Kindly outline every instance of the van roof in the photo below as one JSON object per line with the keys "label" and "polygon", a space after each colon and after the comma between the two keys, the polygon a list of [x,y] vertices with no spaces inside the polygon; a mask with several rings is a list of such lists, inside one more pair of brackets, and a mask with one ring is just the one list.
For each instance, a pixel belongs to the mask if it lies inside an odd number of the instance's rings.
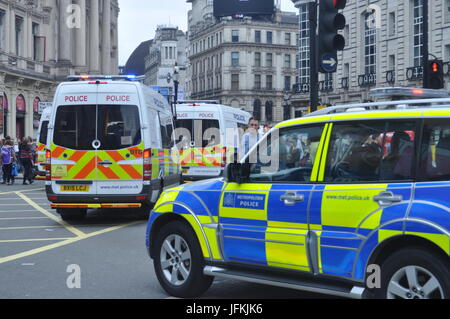
{"label": "van roof", "polygon": [[177,104],[176,106],[177,110],[189,111],[202,110],[217,111],[220,109],[226,111],[244,114],[244,113],[250,115],[249,113],[243,110],[233,107],[225,105],[219,104],[197,103],[186,103],[182,104]]}

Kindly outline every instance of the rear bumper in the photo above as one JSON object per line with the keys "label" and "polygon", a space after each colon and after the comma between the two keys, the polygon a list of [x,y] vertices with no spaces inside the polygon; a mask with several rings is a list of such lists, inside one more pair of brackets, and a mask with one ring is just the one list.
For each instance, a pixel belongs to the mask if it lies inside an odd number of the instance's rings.
{"label": "rear bumper", "polygon": [[[46,185],[46,193],[49,201],[55,204],[92,204],[92,208],[107,208],[105,207],[98,207],[94,205],[122,204],[126,203],[130,204],[135,203],[143,205],[151,205],[152,191],[160,189],[160,183],[155,181],[149,185],[144,185],[142,191],[137,194],[125,194],[127,195],[114,194],[110,195],[106,194],[97,195],[75,194],[58,194],[54,193],[51,186]],[[120,209],[124,207],[116,207]],[[56,208],[62,208],[61,206]]]}

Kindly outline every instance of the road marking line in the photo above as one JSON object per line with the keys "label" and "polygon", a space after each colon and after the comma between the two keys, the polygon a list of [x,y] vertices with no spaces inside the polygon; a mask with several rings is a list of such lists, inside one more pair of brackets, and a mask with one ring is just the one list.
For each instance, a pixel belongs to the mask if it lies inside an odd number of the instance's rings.
{"label": "road marking line", "polygon": [[110,232],[135,224],[141,223],[137,221],[130,223],[121,225],[98,231],[90,234],[85,234],[69,239],[56,243],[35,249],[17,254],[2,258],[0,258],[0,264],[1,264],[15,260],[44,252],[53,249],[65,246],[76,242],[94,237]]}
{"label": "road marking line", "polygon": [[48,219],[48,217],[20,217],[22,218],[16,217],[7,218],[9,217],[5,218],[0,218],[0,221],[4,221],[17,220],[37,220]]}
{"label": "road marking line", "polygon": [[17,194],[18,192],[22,193],[26,192],[43,191],[46,189],[44,188],[41,188],[37,189],[25,190],[17,191],[13,191],[0,193],[0,197],[2,195]]}
{"label": "road marking line", "polygon": [[8,227],[0,227],[0,230],[21,230],[30,229],[55,228],[64,228],[66,227],[59,225],[61,226],[26,226]]}
{"label": "road marking line", "polygon": [[44,238],[40,239],[29,239],[11,240],[0,240],[0,243],[15,243],[28,242],[32,242],[49,241],[61,241],[70,239],[72,238]]}
{"label": "road marking line", "polygon": [[57,217],[38,205],[33,201],[30,199],[25,195],[19,192],[15,193],[19,196],[26,202],[37,210],[44,214],[46,216],[58,223],[77,236],[81,236],[85,235],[85,233],[77,229],[64,221],[59,217]]}
{"label": "road marking line", "polygon": [[12,210],[4,211],[0,211],[0,213],[11,213],[26,212],[36,212],[39,210],[33,209],[31,210]]}

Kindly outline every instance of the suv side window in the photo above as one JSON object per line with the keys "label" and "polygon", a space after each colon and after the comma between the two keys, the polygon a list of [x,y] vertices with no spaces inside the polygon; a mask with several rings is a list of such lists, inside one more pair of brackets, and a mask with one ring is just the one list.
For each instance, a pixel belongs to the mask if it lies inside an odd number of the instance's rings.
{"label": "suv side window", "polygon": [[419,163],[419,168],[418,179],[422,181],[435,181],[450,180],[450,125],[447,119],[431,119],[429,120],[425,120]]}
{"label": "suv side window", "polygon": [[394,121],[390,122],[380,121],[368,121],[366,122],[334,123],[330,144],[325,175],[325,182],[332,183],[378,182],[385,181],[403,181],[412,179],[412,170],[415,151],[416,121]]}
{"label": "suv side window", "polygon": [[246,159],[251,165],[250,182],[268,182],[273,183],[280,182],[304,183],[310,181],[313,166],[325,124],[315,125],[316,126],[289,128],[284,128],[280,130],[274,130],[260,142],[258,147],[254,152],[250,153]]}

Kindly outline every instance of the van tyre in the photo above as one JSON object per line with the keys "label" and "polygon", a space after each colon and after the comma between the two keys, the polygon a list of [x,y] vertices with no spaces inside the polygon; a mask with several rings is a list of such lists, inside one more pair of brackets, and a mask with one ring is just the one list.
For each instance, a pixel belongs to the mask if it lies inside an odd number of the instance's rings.
{"label": "van tyre", "polygon": [[85,219],[85,218],[87,214],[87,209],[57,209],[57,213],[61,215],[61,218],[65,221],[76,221]]}
{"label": "van tyre", "polygon": [[154,266],[157,277],[161,285],[169,295],[181,298],[193,298],[202,295],[211,285],[215,278],[203,275],[204,263],[204,259],[199,242],[195,233],[189,226],[182,222],[178,221],[173,221],[162,227],[156,236],[154,249]]}
{"label": "van tyre", "polygon": [[416,248],[407,248],[399,251],[388,257],[381,267],[381,288],[373,290],[373,297],[377,299],[445,299],[450,298],[450,265],[449,260],[445,260],[430,252]]}

